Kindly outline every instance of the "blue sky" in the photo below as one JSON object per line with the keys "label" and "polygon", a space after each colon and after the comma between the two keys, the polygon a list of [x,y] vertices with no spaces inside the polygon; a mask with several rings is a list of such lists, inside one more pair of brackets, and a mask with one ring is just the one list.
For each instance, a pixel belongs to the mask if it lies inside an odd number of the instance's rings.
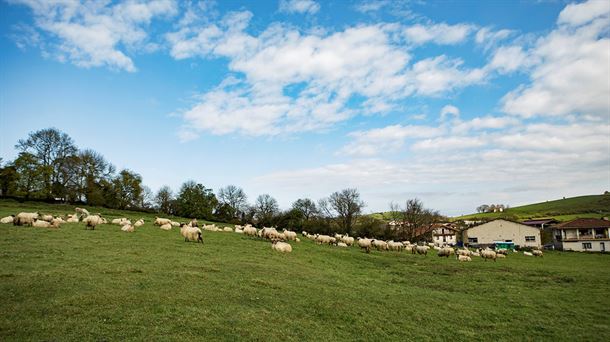
{"label": "blue sky", "polygon": [[215,190],[231,183],[243,187],[252,202],[258,194],[269,193],[285,208],[300,197],[320,198],[346,187],[358,187],[369,212],[387,210],[390,203],[416,197],[447,215],[469,213],[482,203],[522,204],[570,196],[597,193],[610,189],[610,3],[606,1],[569,2],[555,1],[426,2],[414,1],[315,1],[311,0],[194,2],[164,0],[143,2],[11,0],[0,2],[0,127],[0,155],[5,161],[15,158],[14,143],[34,130],[53,126],[71,135],[79,147],[97,150],[118,167],[137,171],[154,191],[166,184],[177,190],[183,181],[193,179]]}

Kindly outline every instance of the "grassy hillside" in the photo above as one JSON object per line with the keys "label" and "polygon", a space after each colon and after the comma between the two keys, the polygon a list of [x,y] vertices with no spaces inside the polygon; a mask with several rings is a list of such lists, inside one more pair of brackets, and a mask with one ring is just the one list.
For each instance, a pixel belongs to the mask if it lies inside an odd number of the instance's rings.
{"label": "grassy hillside", "polygon": [[550,217],[554,218],[560,221],[567,221],[581,217],[589,217],[598,218],[610,215],[610,195],[589,195],[556,200],[510,208],[502,213],[480,213],[461,216],[453,218],[454,220],[467,219],[495,218],[507,215],[515,216],[519,219]]}
{"label": "grassy hillside", "polygon": [[[0,225],[0,313],[0,341],[42,340],[227,340],[301,341],[308,340],[506,340],[604,340],[610,333],[610,298],[606,295],[610,278],[609,255],[549,252],[541,259],[514,254],[495,263],[476,259],[469,263],[459,263],[451,259],[392,252],[363,253],[356,248],[343,249],[316,245],[308,240],[293,244],[294,253],[283,255],[271,250],[269,242],[226,232],[204,232],[205,244],[185,243],[176,230],[162,231],[148,223],[133,233],[123,233],[118,226],[102,225],[93,230],[85,230],[82,224],[65,224],[58,230]],[[16,207],[0,201],[0,217],[15,211]],[[44,211],[71,212],[72,208],[46,206]],[[118,216],[141,217],[140,213],[111,211]]]}

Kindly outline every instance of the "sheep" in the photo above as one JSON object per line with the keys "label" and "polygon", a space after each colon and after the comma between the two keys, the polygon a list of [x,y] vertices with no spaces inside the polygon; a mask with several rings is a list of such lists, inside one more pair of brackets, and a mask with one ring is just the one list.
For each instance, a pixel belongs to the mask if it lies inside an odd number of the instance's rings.
{"label": "sheep", "polygon": [[215,232],[219,230],[215,225],[216,224],[206,225],[204,223],[203,228],[203,229],[209,231],[213,231]]}
{"label": "sheep", "polygon": [[496,253],[500,255],[508,255],[508,250],[506,249],[499,249],[495,251],[497,252]]}
{"label": "sheep", "polygon": [[257,229],[254,227],[247,225],[248,226],[244,227],[243,232],[245,235],[253,237],[257,236]]}
{"label": "sheep", "polygon": [[348,247],[348,245],[343,242],[338,242],[337,245],[339,247]]}
{"label": "sheep", "polygon": [[90,215],[84,218],[83,221],[85,223],[86,229],[88,228],[92,228],[90,229],[94,230],[96,226],[103,223],[103,221],[102,217],[98,214],[96,215]]}
{"label": "sheep", "polygon": [[388,248],[393,251],[396,251],[401,252],[404,247],[404,245],[400,242],[395,242],[391,240],[392,241],[387,242]]}
{"label": "sheep", "polygon": [[76,213],[80,216],[78,217],[86,217],[90,215],[90,214],[87,209],[81,208],[75,208]]}
{"label": "sheep", "polygon": [[506,255],[502,254],[497,254],[496,257],[499,258],[506,258]]}
{"label": "sheep", "polygon": [[168,231],[171,230],[173,226],[172,227],[171,223],[166,223],[159,226],[160,229]]}
{"label": "sheep", "polygon": [[433,243],[429,243],[426,245],[430,248],[432,248],[436,245]]}
{"label": "sheep", "polygon": [[416,246],[415,249],[416,253],[421,255],[422,254],[426,256],[429,248],[426,248],[429,246]]}
{"label": "sheep", "polygon": [[[317,234],[315,238],[316,243],[319,244],[330,244],[334,243],[331,241],[334,239],[327,235],[319,235]],[[336,239],[335,240],[336,242]]]}
{"label": "sheep", "polygon": [[278,241],[274,241],[272,244],[272,249],[276,251],[284,253],[288,253],[292,252],[292,248],[290,244],[283,242]]}
{"label": "sheep", "polygon": [[466,249],[458,249],[456,252],[457,255],[469,256],[471,255],[471,251]]}
{"label": "sheep", "polygon": [[12,215],[5,217],[1,219],[0,218],[0,223],[4,224],[13,223],[14,219],[14,216]]}
{"label": "sheep", "polygon": [[39,220],[44,220],[42,221],[50,222],[54,219],[53,215],[49,215],[41,214],[43,215],[39,215]]}
{"label": "sheep", "polygon": [[532,252],[533,256],[539,257],[543,257],[543,252],[540,250],[533,250]]}
{"label": "sheep", "polygon": [[297,236],[297,233],[293,231],[288,230],[284,230],[284,234],[286,238],[286,240],[292,240],[292,241],[296,240]]}
{"label": "sheep", "polygon": [[39,215],[38,213],[31,213],[21,212],[14,217],[13,224],[18,226],[25,225],[29,225],[31,226],[34,221],[34,220],[38,219]]}
{"label": "sheep", "polygon": [[448,258],[450,255],[454,254],[454,252],[452,248],[446,247],[444,247],[440,249],[437,254],[439,257],[443,257],[443,256]]}
{"label": "sheep", "polygon": [[385,241],[379,240],[374,240],[373,239],[372,244],[377,250],[388,250],[388,245]]}
{"label": "sheep", "polygon": [[233,232],[233,229],[229,227],[224,227],[223,230],[225,232]]}
{"label": "sheep", "polygon": [[78,215],[76,214],[71,214],[73,215],[68,215],[66,222],[71,223],[78,223],[79,221]]}
{"label": "sheep", "polygon": [[354,244],[354,238],[349,236],[345,236],[343,237],[342,237],[341,241],[346,244],[346,245],[351,246]]}
{"label": "sheep", "polygon": [[172,221],[169,219],[156,217],[154,223],[154,225],[162,226],[163,225],[168,224],[172,225]]}
{"label": "sheep", "polygon": [[365,239],[358,238],[357,243],[360,248],[366,250],[366,253],[370,253],[370,252],[372,245],[372,241],[373,240],[364,238]]}
{"label": "sheep", "polygon": [[234,232],[240,234],[244,234],[244,231],[241,227],[241,226],[236,225],[235,228]]}
{"label": "sheep", "polygon": [[301,241],[298,237],[294,240],[298,243],[302,242]]}
{"label": "sheep", "polygon": [[308,237],[309,234],[305,231],[302,231],[302,236],[307,237]]}
{"label": "sheep", "polygon": [[469,256],[474,257],[480,257],[480,253],[478,252],[471,252],[471,255]]}
{"label": "sheep", "polygon": [[471,257],[469,256],[461,255],[457,255],[456,253],[457,260],[461,262],[468,262],[472,261]]}
{"label": "sheep", "polygon": [[203,245],[202,233],[201,229],[187,225],[182,225],[180,229],[180,234],[184,237],[185,241],[185,242],[192,241],[201,242]]}
{"label": "sheep", "polygon": [[144,219],[140,219],[134,223],[134,227],[139,227],[145,224],[145,223]]}
{"label": "sheep", "polygon": [[534,254],[530,252],[525,251],[522,253],[526,256],[533,256]]}
{"label": "sheep", "polygon": [[53,222],[49,222],[41,219],[36,219],[32,224],[33,227],[46,228],[58,228],[60,227],[60,223],[54,220],[51,221]]}
{"label": "sheep", "polygon": [[111,220],[111,224],[122,225],[123,225],[122,222],[127,219],[125,218],[118,218]]}
{"label": "sheep", "polygon": [[180,223],[175,221],[170,221],[170,225],[173,227],[179,227],[180,225]]}
{"label": "sheep", "polygon": [[479,249],[480,256],[486,261],[488,260],[486,259],[493,259],[495,263],[496,262],[497,256],[496,252],[495,252],[491,250],[483,250]]}
{"label": "sheep", "polygon": [[261,236],[260,237],[268,239],[278,238],[280,235],[275,228],[263,227],[260,232]]}
{"label": "sheep", "polygon": [[129,224],[126,224],[122,226],[121,231],[126,232],[133,232],[135,231],[135,227],[133,225]]}

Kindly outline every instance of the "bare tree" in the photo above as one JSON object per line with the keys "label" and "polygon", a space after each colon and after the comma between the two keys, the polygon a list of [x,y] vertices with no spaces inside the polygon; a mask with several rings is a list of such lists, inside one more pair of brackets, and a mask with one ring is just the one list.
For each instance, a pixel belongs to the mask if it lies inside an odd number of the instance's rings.
{"label": "bare tree", "polygon": [[218,197],[219,202],[228,206],[230,210],[230,214],[231,218],[235,218],[240,216],[240,215],[245,209],[247,205],[247,197],[243,189],[234,185],[229,185],[219,190]]}
{"label": "bare tree", "polygon": [[254,205],[255,217],[259,223],[265,225],[270,223],[274,215],[279,211],[279,207],[277,201],[272,197],[268,194],[258,195]]}
{"label": "bare tree", "polygon": [[160,188],[155,197],[155,201],[157,209],[161,212],[167,214],[173,214],[172,205],[172,201],[174,200],[172,191],[169,186],[164,186]]}
{"label": "bare tree", "polygon": [[404,208],[391,204],[391,212],[397,217],[396,226],[395,226],[401,239],[412,240],[426,234],[430,233],[432,229],[432,224],[443,218],[437,211],[426,209],[421,201],[415,198],[407,200]]}
{"label": "bare tree", "polygon": [[299,199],[293,203],[292,208],[300,213],[300,214],[305,221],[309,221],[317,212],[316,204],[310,199],[306,198],[304,199]]}
{"label": "bare tree", "polygon": [[336,212],[341,230],[351,235],[353,225],[357,217],[360,213],[365,204],[360,198],[360,195],[356,188],[348,188],[339,192],[335,192],[329,197],[328,202],[331,208]]}

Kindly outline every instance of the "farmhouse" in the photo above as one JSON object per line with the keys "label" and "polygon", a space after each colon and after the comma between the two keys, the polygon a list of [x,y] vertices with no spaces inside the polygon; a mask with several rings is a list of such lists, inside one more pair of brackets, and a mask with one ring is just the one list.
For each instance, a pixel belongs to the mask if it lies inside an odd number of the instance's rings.
{"label": "farmhouse", "polygon": [[463,241],[471,245],[488,246],[493,244],[498,241],[503,242],[511,242],[520,247],[541,247],[541,239],[540,230],[537,228],[502,219],[497,219],[492,221],[469,228],[463,231]]}
{"label": "farmhouse", "polygon": [[441,224],[437,224],[433,225],[433,231],[432,233],[433,243],[440,246],[445,245],[455,245],[457,242],[457,233],[459,232],[458,228],[454,225],[449,223],[443,223]]}
{"label": "farmhouse", "polygon": [[581,218],[560,224],[554,227],[554,236],[556,248],[564,250],[581,251],[593,251],[606,252],[610,246],[610,221],[600,219],[588,218]]}

